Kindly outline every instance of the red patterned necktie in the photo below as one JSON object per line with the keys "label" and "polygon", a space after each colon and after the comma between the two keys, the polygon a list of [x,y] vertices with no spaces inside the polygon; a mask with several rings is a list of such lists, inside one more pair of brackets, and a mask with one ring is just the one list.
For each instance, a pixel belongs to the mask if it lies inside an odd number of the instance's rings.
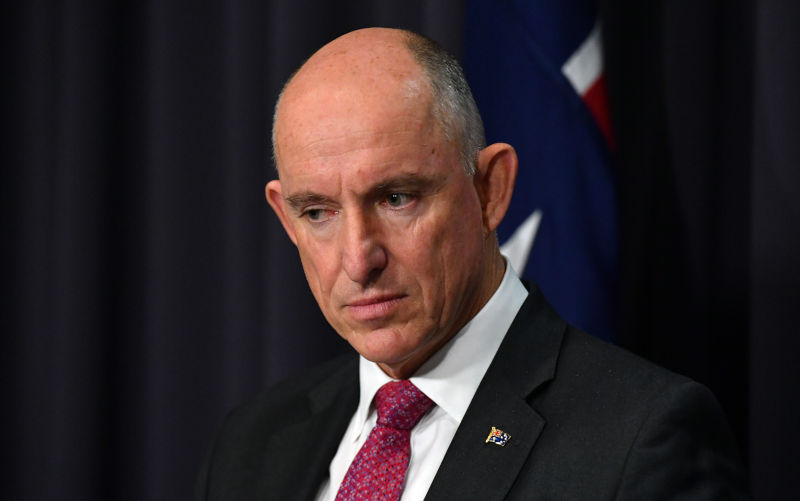
{"label": "red patterned necktie", "polygon": [[337,495],[336,501],[398,500],[402,491],[410,454],[410,431],[426,411],[433,405],[433,401],[407,380],[386,383],[376,392],[375,400],[378,418],[375,426],[348,469]]}

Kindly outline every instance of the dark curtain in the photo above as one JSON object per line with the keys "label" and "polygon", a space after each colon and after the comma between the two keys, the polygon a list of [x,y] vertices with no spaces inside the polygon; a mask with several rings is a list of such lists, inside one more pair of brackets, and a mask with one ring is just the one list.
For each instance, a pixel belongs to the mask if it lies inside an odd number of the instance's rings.
{"label": "dark curtain", "polygon": [[749,0],[712,2],[674,1],[661,2],[607,1],[605,30],[609,91],[619,149],[616,158],[618,190],[620,200],[621,264],[620,343],[675,371],[706,383],[721,401],[738,436],[745,437],[747,422],[747,369],[750,209],[753,53],[753,6]]}
{"label": "dark curtain", "polygon": [[793,397],[795,381],[800,381],[800,338],[794,332],[800,282],[800,110],[800,67],[798,63],[800,6],[797,2],[774,0],[741,0],[698,2],[683,0],[649,2],[602,0],[605,27],[606,62],[612,116],[619,145],[615,160],[619,198],[621,239],[620,343],[641,355],[707,384],[722,402],[749,466],[753,493],[759,499],[796,498],[800,462],[795,452],[800,446],[800,403]]}
{"label": "dark curtain", "polygon": [[[222,2],[27,2],[0,7],[2,212],[2,410],[3,500],[188,499],[196,470],[225,411],[268,384],[348,349],[325,323],[307,289],[296,254],[263,200],[263,184],[273,176],[268,139],[274,100],[285,78],[315,49],[341,33],[368,25],[403,26],[429,35],[460,55],[464,7],[461,1],[230,1]],[[783,451],[798,448],[798,407],[791,384],[798,381],[798,342],[789,320],[799,283],[798,250],[798,123],[797,6],[774,1],[646,2],[603,0],[608,76],[618,147],[623,274],[620,306],[623,344],[664,365],[705,382],[719,395],[749,456],[754,487],[767,498],[787,497],[799,462]]]}
{"label": "dark curtain", "polygon": [[752,229],[749,249],[750,277],[748,358],[750,362],[748,382],[750,390],[748,412],[750,421],[748,438],[753,488],[764,499],[787,499],[798,495],[796,482],[800,475],[800,459],[797,452],[800,448],[800,402],[796,397],[800,380],[800,337],[797,333],[796,320],[800,303],[800,160],[800,64],[797,57],[800,52],[800,2],[763,0],[757,3],[753,18],[757,35],[755,46],[752,170],[749,181],[751,208],[749,219]]}

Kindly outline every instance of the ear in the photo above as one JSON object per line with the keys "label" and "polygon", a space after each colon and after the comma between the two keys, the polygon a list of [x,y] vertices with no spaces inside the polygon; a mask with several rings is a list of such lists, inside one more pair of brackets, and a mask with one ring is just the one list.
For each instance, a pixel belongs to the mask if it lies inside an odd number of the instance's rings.
{"label": "ear", "polygon": [[512,196],[518,165],[518,160],[515,150],[511,145],[503,143],[494,143],[479,152],[477,162],[477,170],[473,180],[480,198],[485,228],[490,232],[495,230],[505,216]]}
{"label": "ear", "polygon": [[276,214],[288,236],[295,245],[297,244],[296,236],[290,220],[287,213],[285,202],[283,198],[281,185],[279,180],[271,180],[265,187],[265,195],[268,202]]}

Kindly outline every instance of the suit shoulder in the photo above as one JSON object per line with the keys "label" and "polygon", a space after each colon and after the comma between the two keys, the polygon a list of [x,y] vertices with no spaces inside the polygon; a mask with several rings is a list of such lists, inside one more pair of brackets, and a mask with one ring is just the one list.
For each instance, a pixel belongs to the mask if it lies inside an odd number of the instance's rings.
{"label": "suit shoulder", "polygon": [[258,394],[231,410],[226,419],[226,428],[233,424],[236,429],[244,430],[248,428],[247,423],[260,424],[269,422],[271,417],[283,420],[292,419],[293,415],[307,413],[309,395],[320,387],[327,386],[328,391],[338,390],[350,384],[358,384],[358,358],[352,354],[347,354],[307,370],[297,375],[269,386]]}
{"label": "suit shoulder", "polygon": [[598,424],[606,420],[610,429],[621,426],[629,433],[639,428],[655,413],[668,408],[693,409],[709,409],[716,422],[726,422],[715,396],[705,386],[686,377],[670,371],[626,350],[603,341],[573,327],[567,327],[558,359],[555,378],[539,398],[542,405],[557,414],[561,412],[581,410],[594,417]]}
{"label": "suit shoulder", "polygon": [[695,384],[691,379],[673,372],[622,348],[592,336],[581,330],[570,326],[566,330],[559,359],[559,374],[590,378],[602,381],[608,380],[618,386],[633,387],[647,387],[651,388],[674,385]]}
{"label": "suit shoulder", "polygon": [[[712,494],[698,499],[746,499],[746,488],[736,445],[720,406],[711,392],[702,384],[670,371],[625,350],[593,337],[573,327],[566,327],[553,379],[530,398],[530,404],[547,422],[541,439],[539,468],[548,479],[569,479],[566,483],[552,485],[568,498],[582,498],[582,493],[592,492],[595,499],[695,499],[693,489]],[[576,492],[564,492],[564,485],[575,486]]]}
{"label": "suit shoulder", "polygon": [[[293,444],[308,440],[317,431],[316,439],[325,438],[327,429],[338,440],[340,426],[347,421],[358,395],[358,359],[353,354],[330,361],[270,387],[228,413],[213,442],[197,480],[196,499],[266,499],[265,494],[282,481],[298,476],[293,468],[301,463],[285,461],[287,451],[291,451],[293,446],[285,444],[287,436]],[[305,454],[309,450],[307,444],[294,450],[294,454]]]}

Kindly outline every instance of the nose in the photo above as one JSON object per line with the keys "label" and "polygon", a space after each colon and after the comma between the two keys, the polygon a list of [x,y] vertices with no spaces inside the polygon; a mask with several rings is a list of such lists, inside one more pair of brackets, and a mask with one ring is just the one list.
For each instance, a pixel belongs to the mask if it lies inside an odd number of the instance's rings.
{"label": "nose", "polygon": [[355,211],[345,216],[345,228],[341,250],[342,254],[342,265],[345,272],[351,280],[364,286],[368,285],[374,281],[387,264],[387,253],[382,243],[377,221],[360,211]]}

